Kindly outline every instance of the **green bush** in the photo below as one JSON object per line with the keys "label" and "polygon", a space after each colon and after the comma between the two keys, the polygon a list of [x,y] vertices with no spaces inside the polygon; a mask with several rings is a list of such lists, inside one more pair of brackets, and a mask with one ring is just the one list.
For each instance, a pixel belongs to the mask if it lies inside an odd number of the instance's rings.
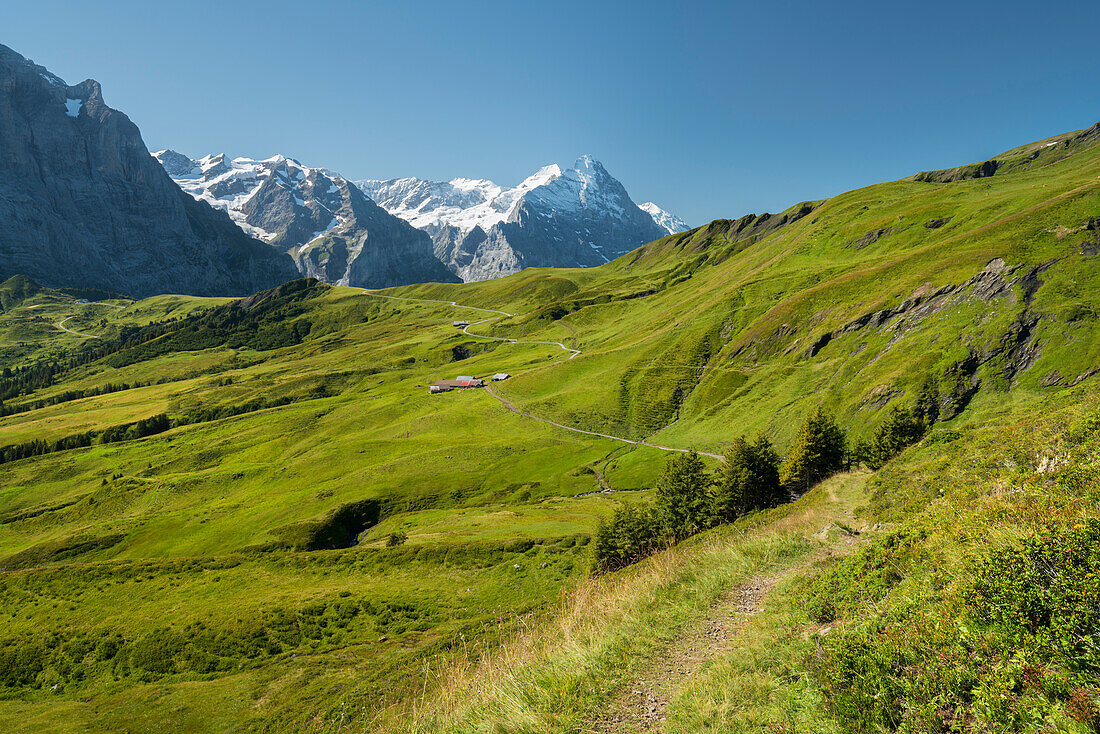
{"label": "green bush", "polygon": [[864,546],[856,553],[845,559],[833,569],[815,577],[810,586],[805,608],[809,617],[818,623],[831,623],[870,603],[878,602],[903,580],[913,566],[924,559],[922,542],[927,536],[926,532],[903,528]]}
{"label": "green bush", "polygon": [[993,625],[1015,645],[1036,651],[1046,660],[1062,665],[1084,679],[1094,680],[1100,673],[1100,520],[1091,520],[1066,531],[1048,532],[1028,539],[1017,547],[1012,547],[995,554],[979,569],[971,596],[978,618]]}
{"label": "green bush", "polygon": [[33,682],[38,674],[43,668],[46,652],[38,642],[27,640],[10,640],[0,645],[0,684],[7,687],[16,687],[28,685]]}
{"label": "green bush", "polygon": [[[931,558],[920,558],[923,534],[898,533],[864,550],[812,583],[807,613],[815,621],[841,623],[819,640],[809,664],[825,694],[829,710],[845,731],[974,732],[1100,731],[1097,704],[1100,685],[1100,521],[1091,520],[1068,530],[1052,530],[1027,539],[953,573],[938,574]],[[918,587],[898,584],[916,568],[929,569]],[[859,610],[871,611],[865,618],[855,616]]]}

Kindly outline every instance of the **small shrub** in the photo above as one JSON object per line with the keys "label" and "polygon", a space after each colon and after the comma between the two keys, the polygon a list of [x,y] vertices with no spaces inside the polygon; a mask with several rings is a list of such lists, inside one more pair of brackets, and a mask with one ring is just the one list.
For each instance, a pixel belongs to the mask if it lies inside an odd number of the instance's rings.
{"label": "small shrub", "polygon": [[996,553],[978,571],[971,596],[980,619],[991,622],[1015,644],[1037,651],[1045,658],[1055,661],[1082,675],[1100,673],[1100,553],[1100,520],[1091,520],[1070,530],[1044,533],[1028,539],[1020,545]]}

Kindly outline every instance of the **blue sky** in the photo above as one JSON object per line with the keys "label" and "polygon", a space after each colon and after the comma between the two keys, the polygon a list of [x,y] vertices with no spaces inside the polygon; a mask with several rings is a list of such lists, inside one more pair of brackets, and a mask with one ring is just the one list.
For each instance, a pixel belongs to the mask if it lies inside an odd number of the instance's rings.
{"label": "blue sky", "polygon": [[39,0],[5,7],[0,41],[73,83],[90,76],[102,82],[107,103],[124,111],[140,126],[149,149],[170,147],[192,155],[221,151],[258,158],[281,152],[350,177],[483,177],[512,185],[548,162],[570,163],[583,152],[601,159],[638,202],[652,200],[694,223],[764,211],[929,169],[984,159],[1005,149],[1100,121],[1100,15],[1084,0],[1035,2],[697,2],[385,2],[253,2],[249,0],[85,3]]}

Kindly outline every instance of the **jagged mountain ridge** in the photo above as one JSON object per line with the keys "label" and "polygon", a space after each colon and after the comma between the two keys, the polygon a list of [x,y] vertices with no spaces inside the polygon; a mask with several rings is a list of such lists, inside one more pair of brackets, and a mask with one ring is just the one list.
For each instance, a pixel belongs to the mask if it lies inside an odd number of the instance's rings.
{"label": "jagged mountain ridge", "polygon": [[435,258],[429,236],[384,210],[342,177],[324,169],[307,167],[281,154],[262,160],[216,154],[195,160],[170,149],[153,154],[175,181],[192,196],[226,212],[244,231],[291,255],[300,272],[333,284],[377,288],[421,282],[454,282],[458,279]]}
{"label": "jagged mountain ridge", "polygon": [[581,156],[570,169],[555,165],[545,166],[513,188],[506,188],[486,179],[455,178],[445,183],[412,178],[355,181],[358,186],[382,207],[432,235],[436,256],[466,282],[504,276],[530,266],[585,267],[602,264],[660,237],[687,229],[686,224],[651,203],[644,209],[634,203],[621,183],[609,174],[602,164],[589,156]]}
{"label": "jagged mountain ridge", "polygon": [[681,218],[665,210],[653,202],[646,202],[639,205],[639,208],[651,216],[656,223],[669,234],[677,234],[686,231],[691,227]]}
{"label": "jagged mountain ridge", "polygon": [[73,86],[4,45],[0,45],[0,206],[0,279],[23,273],[46,285],[91,287],[143,296],[168,292],[204,295],[232,295],[249,293],[297,277],[292,259],[241,232],[225,215],[185,194],[150,156],[137,127],[127,116],[104,103],[100,83],[90,79]]}

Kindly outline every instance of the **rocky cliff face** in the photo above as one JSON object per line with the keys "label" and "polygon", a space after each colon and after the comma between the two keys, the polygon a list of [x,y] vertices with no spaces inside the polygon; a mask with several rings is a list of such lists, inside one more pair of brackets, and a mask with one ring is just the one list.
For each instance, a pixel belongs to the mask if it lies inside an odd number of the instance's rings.
{"label": "rocky cliff face", "polygon": [[307,167],[281,154],[264,160],[232,158],[220,153],[195,160],[169,149],[153,154],[175,181],[193,197],[225,211],[244,231],[291,255],[301,273],[334,284],[377,288],[423,282],[455,282],[459,281],[435,256],[430,236],[382,209],[344,178],[323,169]]}
{"label": "rocky cliff face", "polygon": [[[413,178],[357,181],[358,186],[382,207],[432,235],[436,256],[466,282],[503,276],[531,266],[584,267],[605,263],[639,246],[666,235],[683,224],[653,204],[654,216],[635,205],[624,188],[599,162],[585,155],[570,168],[546,166],[514,188],[504,188],[484,179],[455,179],[449,182],[431,182]],[[666,217],[659,225],[656,216]]]}
{"label": "rocky cliff face", "polygon": [[46,285],[94,287],[139,296],[168,292],[208,295],[248,294],[299,276],[289,256],[245,234],[222,213],[184,193],[149,154],[138,129],[124,114],[105,105],[99,84],[91,79],[73,86],[0,44],[0,280],[21,272]]}

